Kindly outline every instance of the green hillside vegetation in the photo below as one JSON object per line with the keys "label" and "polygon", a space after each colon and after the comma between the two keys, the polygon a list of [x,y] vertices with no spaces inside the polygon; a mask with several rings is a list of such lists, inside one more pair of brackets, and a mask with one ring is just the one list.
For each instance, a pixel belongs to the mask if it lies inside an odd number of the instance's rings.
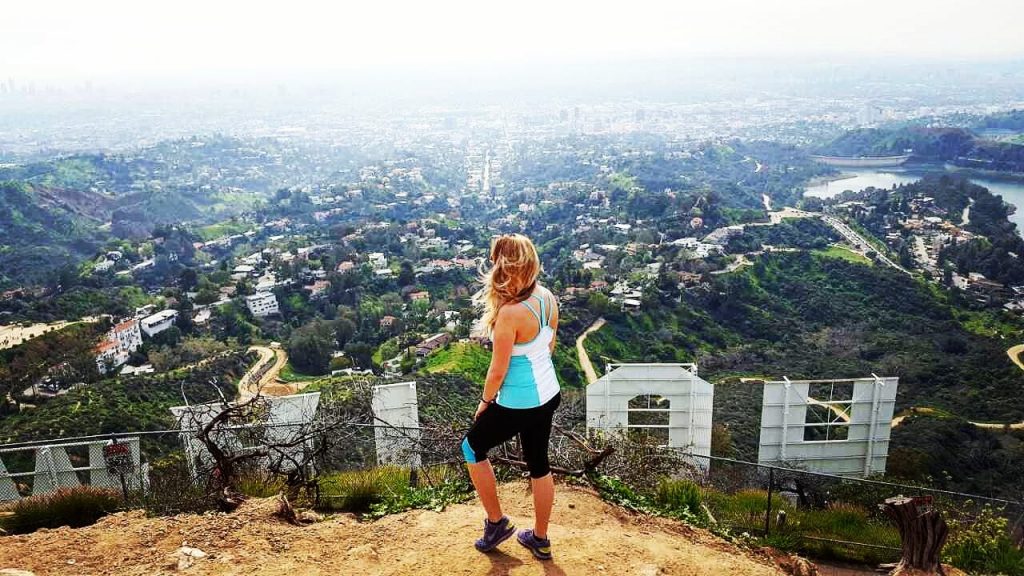
{"label": "green hillside vegetation", "polygon": [[[736,456],[756,458],[761,388],[756,384],[739,382],[737,376],[816,378],[864,377],[873,373],[900,377],[897,412],[911,406],[930,405],[966,419],[985,421],[1024,421],[1024,408],[1019,401],[1020,370],[1006,358],[1005,349],[1012,343],[997,337],[978,333],[976,317],[958,313],[949,295],[889,269],[804,253],[782,253],[759,257],[753,266],[717,278],[710,290],[687,293],[679,304],[646,295],[642,312],[623,314],[612,308],[601,312],[610,323],[587,339],[587,349],[599,372],[608,361],[698,362],[703,377],[716,382],[715,419],[730,426]],[[936,446],[897,433],[893,449],[914,445],[931,458]],[[960,485],[978,471],[971,465],[947,468],[951,485]],[[916,473],[929,474],[949,461],[923,461]],[[1024,453],[1010,452],[1014,465],[1024,465]],[[998,435],[976,429],[975,434],[995,442]],[[965,447],[947,443],[942,450],[956,451]],[[1020,324],[1007,316],[1003,322]]]}
{"label": "green hillside vegetation", "polygon": [[792,218],[783,220],[779,224],[770,226],[747,226],[742,234],[731,238],[726,247],[728,253],[736,253],[760,250],[764,245],[810,249],[825,249],[831,243],[840,239],[837,233],[829,226],[817,218]]}
{"label": "green hillside vegetation", "polygon": [[[240,353],[220,358],[190,371],[177,373],[173,376],[159,374],[112,378],[72,389],[65,394],[40,402],[37,407],[0,417],[0,444],[75,436],[168,429],[174,424],[169,408],[183,404],[182,393],[194,404],[219,399],[218,391],[209,381],[217,381],[227,395],[233,394],[232,385],[248,366],[247,356]],[[178,444],[177,437],[163,439],[169,448]]]}
{"label": "green hillside vegetation", "polygon": [[874,263],[865,256],[848,248],[842,246],[834,245],[824,249],[813,250],[813,253],[818,256],[826,258],[835,258],[845,260],[849,262],[857,264],[871,265]]}
{"label": "green hillside vegetation", "polygon": [[994,129],[1001,130],[1024,131],[1024,110],[1016,109],[986,116],[977,121],[972,128],[976,130],[990,130]]}
{"label": "green hillside vegetation", "polygon": [[444,373],[459,374],[474,382],[484,383],[490,361],[490,352],[478,344],[472,343],[452,343],[428,357],[424,369],[428,373]]}
{"label": "green hillside vegetation", "polygon": [[[0,236],[0,288],[22,282],[40,282],[63,262],[79,260],[92,255],[106,238],[106,233],[99,229],[100,221],[76,209],[73,204],[57,195],[22,182],[0,181]],[[103,198],[97,198],[96,202],[105,202]]]}

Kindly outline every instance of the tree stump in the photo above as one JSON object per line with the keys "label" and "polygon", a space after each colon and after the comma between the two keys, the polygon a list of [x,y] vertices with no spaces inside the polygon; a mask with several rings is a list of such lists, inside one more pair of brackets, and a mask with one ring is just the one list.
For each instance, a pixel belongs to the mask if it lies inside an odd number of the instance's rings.
{"label": "tree stump", "polygon": [[937,510],[932,506],[932,497],[898,497],[887,499],[879,506],[897,525],[901,538],[901,559],[891,574],[894,576],[902,574],[947,574],[940,562],[941,552],[948,536],[948,525]]}

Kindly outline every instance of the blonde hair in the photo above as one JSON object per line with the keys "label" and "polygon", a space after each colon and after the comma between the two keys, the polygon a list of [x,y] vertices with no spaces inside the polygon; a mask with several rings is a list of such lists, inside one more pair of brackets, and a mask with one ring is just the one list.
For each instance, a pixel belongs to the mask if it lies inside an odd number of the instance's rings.
{"label": "blonde hair", "polygon": [[525,300],[532,294],[541,270],[541,264],[535,246],[529,238],[520,234],[507,234],[492,239],[490,251],[491,269],[481,273],[480,279],[484,286],[473,297],[474,304],[483,308],[483,314],[478,323],[478,328],[485,334],[492,334],[496,322],[498,311],[502,305],[511,302],[516,303]]}

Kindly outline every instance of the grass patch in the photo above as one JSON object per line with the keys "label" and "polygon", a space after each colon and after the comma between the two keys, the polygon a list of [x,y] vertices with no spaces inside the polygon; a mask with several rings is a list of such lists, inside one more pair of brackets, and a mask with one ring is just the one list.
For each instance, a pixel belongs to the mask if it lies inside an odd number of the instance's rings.
{"label": "grass patch", "polygon": [[[635,511],[678,519],[693,525],[703,526],[726,537],[740,536],[757,546],[769,546],[822,559],[831,559],[870,564],[893,561],[898,555],[897,551],[823,543],[806,537],[839,540],[898,548],[900,541],[897,529],[881,517],[858,504],[834,503],[822,508],[802,508],[776,495],[772,501],[772,531],[765,537],[764,527],[768,501],[767,491],[758,489],[745,489],[729,493],[701,486],[686,480],[664,480],[650,493],[634,489],[616,478],[596,476],[595,484],[604,499]],[[780,510],[786,513],[786,522],[783,528],[774,527],[774,522]],[[705,506],[714,520],[707,516]]]}
{"label": "grass patch", "polygon": [[408,489],[409,481],[409,470],[396,467],[379,467],[370,469],[334,473],[322,477],[319,482],[323,509],[329,510],[362,513],[369,512],[372,505],[382,502],[386,498]]}
{"label": "grass patch", "polygon": [[1010,322],[1000,317],[1002,313],[997,313],[990,311],[972,311],[951,307],[955,318],[966,331],[979,336],[996,338],[1015,337],[1020,333],[1020,326],[1014,322]]}
{"label": "grass patch", "polygon": [[304,374],[296,370],[290,361],[288,361],[278,374],[277,378],[282,381],[287,383],[316,380],[328,377],[323,375],[312,375]]}
{"label": "grass patch", "polygon": [[662,506],[671,510],[688,512],[696,516],[701,515],[701,495],[699,486],[689,480],[666,480],[659,483],[656,494],[656,501]]}
{"label": "grass patch", "polygon": [[249,230],[250,226],[246,223],[228,220],[228,221],[221,222],[201,227],[196,230],[197,235],[205,242],[236,234],[241,234]]}
{"label": "grass patch", "polygon": [[[766,544],[824,559],[836,559],[856,562],[873,563],[891,561],[896,552],[859,547],[847,547],[805,539],[804,536],[826,539],[852,541],[882,546],[899,547],[900,541],[896,528],[856,504],[834,503],[823,509],[799,508],[786,499],[777,496],[772,499],[771,520],[773,524],[780,510],[786,513],[786,523],[783,529],[774,529],[766,539],[762,538]],[[733,494],[727,494],[711,489],[705,489],[701,495],[718,522],[728,526],[731,531],[763,535],[768,492],[757,489],[741,490]]]}
{"label": "grass patch", "polygon": [[490,362],[490,353],[480,345],[472,343],[453,343],[428,357],[425,368],[427,373],[451,373],[460,374],[475,382],[482,382],[486,377]]}
{"label": "grass patch", "polygon": [[847,248],[840,246],[833,245],[826,249],[818,249],[811,252],[817,256],[827,258],[835,258],[845,260],[849,262],[859,264],[872,265],[872,261],[863,255]]}
{"label": "grass patch", "polygon": [[265,498],[275,496],[280,493],[287,491],[287,486],[283,477],[270,474],[263,471],[259,471],[253,473],[242,475],[234,486],[244,495],[255,498]]}
{"label": "grass patch", "polygon": [[54,528],[65,526],[75,528],[91,525],[102,517],[123,507],[124,502],[120,493],[116,490],[86,486],[80,486],[73,488],[62,488],[50,494],[29,497],[21,499],[9,505],[0,511],[0,528],[11,533],[27,533],[43,528]]}
{"label": "grass patch", "polygon": [[368,518],[376,518],[414,508],[426,508],[441,511],[447,504],[463,501],[471,495],[472,489],[462,472],[453,466],[441,465],[417,469],[416,486],[412,486],[411,471],[407,468],[385,466],[363,470],[339,472],[323,476],[320,480],[320,509],[356,513]]}

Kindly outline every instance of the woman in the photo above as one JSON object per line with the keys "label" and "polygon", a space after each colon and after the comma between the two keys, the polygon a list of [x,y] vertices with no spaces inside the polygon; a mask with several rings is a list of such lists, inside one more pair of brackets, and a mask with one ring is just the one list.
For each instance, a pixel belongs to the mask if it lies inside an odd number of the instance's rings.
{"label": "woman", "polygon": [[519,531],[517,539],[539,559],[550,559],[552,555],[547,533],[554,495],[554,486],[547,455],[553,414],[560,402],[559,386],[551,359],[556,340],[558,313],[557,303],[551,292],[536,283],[541,269],[536,249],[527,237],[517,234],[500,236],[493,241],[490,253],[491,269],[482,278],[484,286],[473,299],[485,309],[479,325],[491,336],[493,344],[492,358],[473,425],[462,442],[462,448],[473,483],[487,514],[483,537],[475,541],[476,548],[483,552],[492,550],[516,531],[508,517],[503,515],[497,493],[495,475],[487,456],[488,451],[518,434],[531,479],[535,511],[534,529]]}

